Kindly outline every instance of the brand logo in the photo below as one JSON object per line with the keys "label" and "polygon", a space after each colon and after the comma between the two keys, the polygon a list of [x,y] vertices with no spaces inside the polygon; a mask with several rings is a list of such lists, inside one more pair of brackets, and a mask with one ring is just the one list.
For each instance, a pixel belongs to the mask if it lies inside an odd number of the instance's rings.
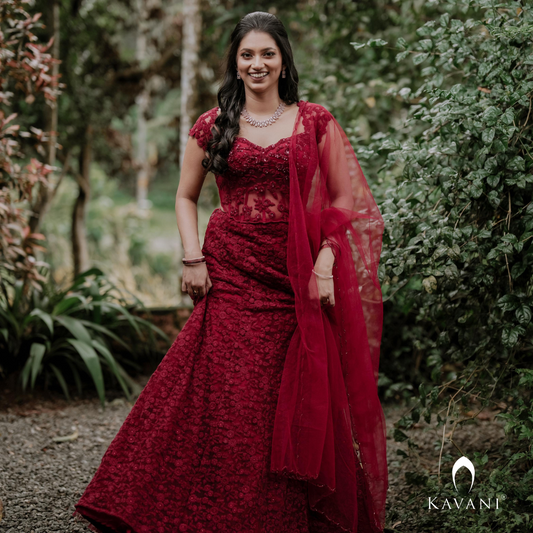
{"label": "brand logo", "polygon": [[[479,498],[478,507],[475,506],[474,500],[470,498],[463,507],[464,498],[456,499],[458,498],[447,498],[439,500],[438,497],[428,497],[428,510],[450,510],[455,507],[457,510],[470,509],[499,509],[499,499],[497,498],[491,503],[491,498]],[[456,476],[460,469],[464,467],[471,473],[471,479],[469,491],[471,491],[475,480],[475,468],[472,462],[467,457],[463,456],[455,462],[455,463],[452,469],[452,480],[456,491],[458,492],[456,481]],[[450,504],[450,500],[452,500],[454,505]]]}
{"label": "brand logo", "polygon": [[470,472],[472,477],[471,483],[469,491],[470,492],[473,486],[475,477],[475,468],[472,462],[471,462],[467,457],[463,456],[457,460],[454,465],[452,471],[452,478],[456,491],[458,490],[457,487],[455,477],[458,470],[463,467],[467,468]]}

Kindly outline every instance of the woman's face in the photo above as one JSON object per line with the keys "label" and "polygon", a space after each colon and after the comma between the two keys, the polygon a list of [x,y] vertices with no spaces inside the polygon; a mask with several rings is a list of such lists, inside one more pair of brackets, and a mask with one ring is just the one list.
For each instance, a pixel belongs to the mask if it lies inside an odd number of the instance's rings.
{"label": "woman's face", "polygon": [[[252,91],[257,92],[264,92],[275,86],[277,91],[278,81],[283,67],[283,63],[281,53],[274,40],[268,33],[262,32],[251,31],[242,39],[237,52],[237,69],[245,86]],[[252,76],[257,73],[259,76]]]}

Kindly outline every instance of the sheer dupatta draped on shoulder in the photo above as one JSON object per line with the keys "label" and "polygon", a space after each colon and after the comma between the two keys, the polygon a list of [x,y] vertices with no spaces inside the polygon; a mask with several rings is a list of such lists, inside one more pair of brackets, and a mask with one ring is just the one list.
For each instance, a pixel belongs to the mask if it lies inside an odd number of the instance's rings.
{"label": "sheer dupatta draped on shoulder", "polygon": [[[334,117],[323,106],[301,101],[290,146],[290,203],[289,214],[288,271],[294,293],[298,325],[287,353],[274,423],[271,471],[309,481],[309,506],[348,532],[382,531],[384,526],[385,502],[388,484],[386,454],[386,433],[383,413],[377,393],[377,384],[382,324],[382,298],[377,271],[382,244],[383,220],[346,135]],[[327,236],[338,244],[334,269],[335,307],[320,306],[316,277],[312,271],[321,244]]]}

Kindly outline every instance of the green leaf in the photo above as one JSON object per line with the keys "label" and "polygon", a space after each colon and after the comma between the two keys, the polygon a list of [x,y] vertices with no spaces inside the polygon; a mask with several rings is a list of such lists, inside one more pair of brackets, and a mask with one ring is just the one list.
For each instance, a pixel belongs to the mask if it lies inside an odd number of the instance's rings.
{"label": "green leaf", "polygon": [[482,140],[483,142],[488,144],[492,143],[493,140],[496,132],[496,128],[485,128],[485,129],[482,134]]}
{"label": "green leaf", "polygon": [[117,379],[125,394],[129,401],[131,398],[130,391],[127,385],[120,372],[115,359],[107,347],[98,341],[94,340],[92,342],[93,347],[101,354]]}
{"label": "green leaf", "polygon": [[426,399],[427,391],[426,391],[424,383],[420,383],[419,388],[419,395],[422,406],[425,407],[426,405]]}
{"label": "green leaf", "polygon": [[511,276],[514,281],[516,279],[524,273],[527,268],[527,264],[523,262],[519,263],[515,263],[511,268]]}
{"label": "green leaf", "polygon": [[55,316],[54,319],[60,324],[68,330],[77,339],[87,344],[91,344],[91,337],[88,331],[84,326],[80,320],[72,317],[66,316]]}
{"label": "green leaf", "polygon": [[118,304],[111,302],[94,302],[95,306],[99,305],[104,307],[108,307],[114,309],[124,316],[124,317],[129,323],[136,332],[140,335],[140,330],[138,326],[136,318],[131,315],[128,310],[124,307]]}
{"label": "green leaf", "polygon": [[410,52],[409,51],[405,51],[397,54],[395,57],[396,62],[400,62],[401,61],[408,57],[410,54]]}
{"label": "green leaf", "polygon": [[129,351],[131,351],[131,346],[130,346],[114,333],[112,331],[105,327],[90,321],[80,319],[79,322],[87,328],[95,330],[108,336],[115,341],[125,348]]}
{"label": "green leaf", "polygon": [[54,308],[51,315],[62,315],[67,311],[82,302],[83,304],[84,298],[78,295],[75,295],[60,301]]}
{"label": "green leaf", "polygon": [[407,48],[408,45],[406,40],[404,38],[400,37],[397,40],[397,46],[403,48]]}
{"label": "green leaf", "polygon": [[70,397],[67,384],[61,372],[56,366],[51,363],[49,365],[50,367],[53,371],[68,401],[70,401]]}
{"label": "green leaf", "polygon": [[377,47],[385,45],[389,43],[381,39],[377,38],[378,39],[369,39],[368,43],[367,41],[368,46],[373,47]]}
{"label": "green leaf", "polygon": [[415,65],[419,65],[420,64],[427,59],[430,55],[429,53],[420,53],[413,56],[413,62]]}
{"label": "green leaf", "polygon": [[514,118],[514,114],[512,108],[508,108],[503,114],[500,119],[501,122],[506,125],[510,125],[513,124]]}
{"label": "green leaf", "polygon": [[82,341],[77,339],[67,339],[69,343],[73,346],[81,357],[90,373],[94,383],[102,405],[105,406],[105,393],[103,377],[100,361],[96,352],[92,345],[89,344]]}
{"label": "green leaf", "polygon": [[520,335],[523,331],[522,328],[517,327],[511,328],[507,327],[503,329],[501,338],[504,346],[511,348],[517,344]]}
{"label": "green leaf", "polygon": [[366,46],[366,43],[364,43],[350,42],[350,46],[351,44],[354,48],[356,50],[360,49]]}
{"label": "green leaf", "polygon": [[494,188],[497,186],[500,180],[500,176],[496,174],[494,175],[490,175],[487,177],[487,181],[488,185]]}
{"label": "green leaf", "polygon": [[514,156],[507,164],[507,168],[511,170],[520,171],[525,171],[525,162],[523,158],[519,156]]}
{"label": "green leaf", "polygon": [[488,124],[486,125],[495,125],[501,115],[501,111],[496,107],[492,106],[489,106],[484,112],[482,116],[483,120]]}
{"label": "green leaf", "polygon": [[42,344],[38,343],[34,343],[31,347],[30,352],[30,358],[32,359],[31,374],[31,387],[33,390],[35,383],[36,379],[42,368],[42,362],[44,355],[46,351],[46,346]]}
{"label": "green leaf", "polygon": [[526,325],[530,322],[532,317],[532,313],[531,308],[524,304],[521,305],[516,309],[515,314],[517,318],[519,323],[522,325]]}
{"label": "green leaf", "polygon": [[39,318],[45,323],[49,330],[52,335],[53,335],[54,331],[53,324],[53,320],[50,314],[47,313],[41,309],[37,308],[34,308],[30,314],[30,316],[38,317]]}
{"label": "green leaf", "polygon": [[394,439],[397,442],[403,442],[405,441],[409,438],[404,432],[397,428],[395,428],[393,433]]}
{"label": "green leaf", "polygon": [[25,391],[31,374],[31,388],[33,389],[37,375],[41,369],[41,365],[43,357],[46,351],[46,346],[39,343],[33,343],[30,349],[30,354],[21,372],[20,377],[23,391]]}

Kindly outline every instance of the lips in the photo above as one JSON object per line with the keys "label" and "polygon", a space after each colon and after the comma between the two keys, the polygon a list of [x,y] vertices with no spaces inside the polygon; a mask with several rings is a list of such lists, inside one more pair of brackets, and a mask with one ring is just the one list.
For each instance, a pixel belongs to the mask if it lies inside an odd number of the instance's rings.
{"label": "lips", "polygon": [[[251,73],[249,74],[252,79],[259,80],[265,78],[268,74],[268,72],[263,72],[259,73]],[[260,76],[255,76],[252,74],[260,74]]]}

